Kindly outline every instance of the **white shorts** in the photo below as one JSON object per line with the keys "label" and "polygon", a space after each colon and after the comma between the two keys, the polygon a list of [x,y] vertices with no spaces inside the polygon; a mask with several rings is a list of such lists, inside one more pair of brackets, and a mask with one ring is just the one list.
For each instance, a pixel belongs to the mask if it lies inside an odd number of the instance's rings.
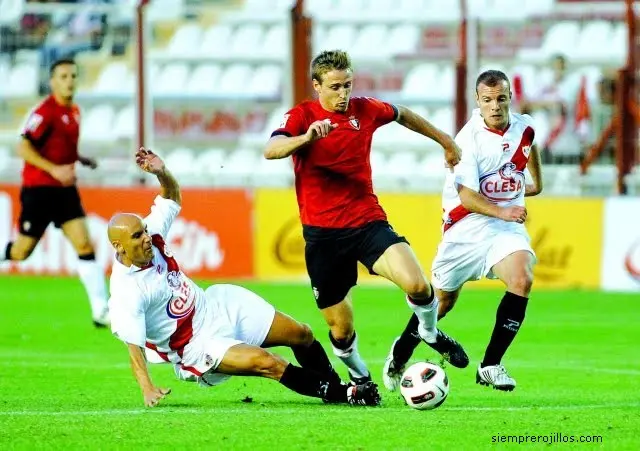
{"label": "white shorts", "polygon": [[524,250],[529,252],[535,257],[535,253],[530,244],[530,239],[526,234],[510,232],[502,232],[489,239],[476,243],[441,242],[432,265],[432,283],[435,288],[445,291],[455,291],[468,281],[480,280],[484,276],[491,279],[497,278],[492,271],[492,267],[509,255],[517,251]]}
{"label": "white shorts", "polygon": [[199,382],[206,386],[219,384],[231,376],[214,372],[231,346],[241,343],[258,346],[262,345],[266,338],[272,325],[275,314],[275,308],[255,293],[239,286],[224,284],[210,286],[205,292],[207,300],[207,314],[212,319],[202,330],[197,333],[189,344],[185,347],[181,363],[174,366],[176,375],[180,380]]}

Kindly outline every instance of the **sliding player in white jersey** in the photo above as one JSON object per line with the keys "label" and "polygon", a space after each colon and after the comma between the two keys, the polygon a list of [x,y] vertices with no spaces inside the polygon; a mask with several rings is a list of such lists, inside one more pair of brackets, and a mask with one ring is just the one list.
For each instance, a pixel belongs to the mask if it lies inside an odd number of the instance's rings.
{"label": "sliding player in white jersey", "polygon": [[[148,372],[146,358],[172,363],[177,377],[181,380],[197,382],[205,386],[217,385],[232,375],[252,375],[274,379],[297,393],[322,399],[326,402],[356,405],[378,405],[380,401],[376,384],[348,385],[341,382],[320,343],[316,341],[309,327],[280,312],[253,292],[235,285],[215,285],[203,290],[185,275],[165,243],[171,225],[181,208],[181,196],[179,186],[160,158],[145,148],[136,153],[136,162],[140,168],[157,176],[162,188],[161,195],[156,197],[151,213],[145,219],[133,214],[117,214],[110,220],[108,231],[109,238],[116,251],[111,278],[109,306],[113,333],[128,345],[133,372],[141,388],[146,406],[153,407],[171,391],[153,385]],[[291,348],[301,367],[294,366],[279,356],[264,349],[273,346],[286,346]]]}
{"label": "sliding player in white jersey", "polygon": [[[500,363],[522,324],[533,280],[534,253],[524,224],[527,214],[524,197],[538,195],[542,190],[541,164],[538,151],[534,143],[535,132],[531,116],[510,113],[511,92],[509,80],[503,72],[491,70],[481,73],[476,82],[476,98],[479,107],[456,137],[456,142],[462,150],[461,162],[447,176],[443,193],[443,236],[432,266],[432,280],[439,303],[439,318],[444,317],[454,306],[464,283],[485,277],[500,279],[506,286],[507,290],[498,308],[494,329],[483,360],[477,369],[476,383],[508,391],[515,389],[516,382]],[[412,317],[403,333],[394,343],[384,366],[383,377],[386,388],[396,390],[403,369],[420,340],[417,336],[418,320]],[[526,169],[530,173],[533,184],[527,184],[525,180]]]}

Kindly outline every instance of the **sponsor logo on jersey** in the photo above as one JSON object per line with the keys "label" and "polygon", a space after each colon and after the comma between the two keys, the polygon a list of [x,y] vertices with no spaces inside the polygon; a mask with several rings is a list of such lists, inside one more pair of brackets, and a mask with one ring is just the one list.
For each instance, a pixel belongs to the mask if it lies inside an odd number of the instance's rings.
{"label": "sponsor logo on jersey", "polygon": [[279,128],[284,128],[286,125],[290,116],[290,114],[285,114],[279,126]]}
{"label": "sponsor logo on jersey", "polygon": [[525,184],[524,172],[516,170],[516,165],[512,162],[507,162],[498,170],[485,175],[480,178],[480,192],[486,197],[494,202],[509,201],[519,197],[524,190]]}
{"label": "sponsor logo on jersey", "polygon": [[194,309],[195,305],[194,296],[177,296],[174,294],[167,304],[166,310],[168,316],[174,319],[178,319],[183,318],[191,314]]}

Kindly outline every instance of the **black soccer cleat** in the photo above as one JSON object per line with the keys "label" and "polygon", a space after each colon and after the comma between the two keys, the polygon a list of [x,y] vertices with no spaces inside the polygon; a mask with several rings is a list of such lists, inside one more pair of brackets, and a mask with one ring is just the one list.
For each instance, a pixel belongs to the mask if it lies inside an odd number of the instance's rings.
{"label": "black soccer cleat", "polygon": [[350,385],[347,389],[347,404],[354,406],[379,406],[381,403],[381,398],[379,394],[377,385],[370,381],[360,385]]}
{"label": "black soccer cleat", "polygon": [[437,329],[437,335],[435,343],[429,343],[425,341],[426,344],[439,353],[453,366],[459,368],[466,368],[469,363],[469,358],[461,345],[455,340],[439,329]]}
{"label": "black soccer cleat", "polygon": [[349,372],[350,381],[349,384],[353,386],[362,385],[366,384],[368,382],[372,382],[371,374],[368,375],[363,377],[359,377],[355,376]]}

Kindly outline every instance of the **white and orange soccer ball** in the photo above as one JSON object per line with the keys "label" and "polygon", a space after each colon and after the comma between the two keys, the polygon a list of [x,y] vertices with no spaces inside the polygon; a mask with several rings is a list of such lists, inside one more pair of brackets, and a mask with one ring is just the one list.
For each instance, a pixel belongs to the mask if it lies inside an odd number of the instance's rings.
{"label": "white and orange soccer ball", "polygon": [[448,378],[444,370],[437,365],[427,362],[420,362],[412,365],[404,372],[401,380],[400,389],[402,395],[409,406],[415,409],[422,410],[430,410],[439,407],[447,398],[449,391],[449,383]]}

